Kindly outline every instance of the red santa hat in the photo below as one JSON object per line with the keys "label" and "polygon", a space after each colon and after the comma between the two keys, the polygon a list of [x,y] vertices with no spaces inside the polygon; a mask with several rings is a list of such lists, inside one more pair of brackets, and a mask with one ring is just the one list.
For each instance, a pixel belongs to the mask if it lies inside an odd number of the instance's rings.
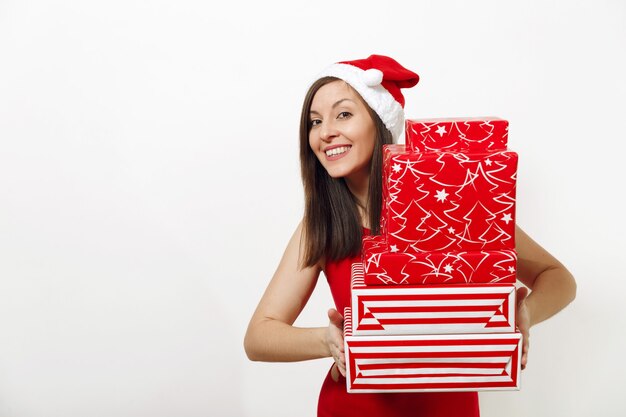
{"label": "red santa hat", "polygon": [[317,79],[328,76],[336,77],[344,81],[357,91],[368,105],[375,111],[392,134],[396,143],[404,131],[404,109],[405,100],[400,88],[411,88],[419,82],[419,75],[405,68],[392,58],[381,55],[372,55],[365,59],[339,62],[331,65],[318,74]]}

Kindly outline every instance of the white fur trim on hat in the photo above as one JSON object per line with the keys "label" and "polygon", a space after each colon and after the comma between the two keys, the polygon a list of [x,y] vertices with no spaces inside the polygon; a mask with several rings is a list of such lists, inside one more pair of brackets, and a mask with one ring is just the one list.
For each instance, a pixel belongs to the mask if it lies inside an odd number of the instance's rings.
{"label": "white fur trim on hat", "polygon": [[376,112],[392,135],[394,142],[398,143],[404,129],[404,112],[402,107],[386,89],[381,85],[383,73],[380,70],[374,69],[363,70],[352,65],[335,63],[331,65],[317,75],[316,80],[328,76],[336,77],[343,80],[355,89],[369,106]]}

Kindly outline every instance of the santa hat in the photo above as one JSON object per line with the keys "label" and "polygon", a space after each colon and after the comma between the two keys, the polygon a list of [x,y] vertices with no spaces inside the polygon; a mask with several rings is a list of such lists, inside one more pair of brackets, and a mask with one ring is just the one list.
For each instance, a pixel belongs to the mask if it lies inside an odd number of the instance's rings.
{"label": "santa hat", "polygon": [[331,65],[317,75],[317,79],[328,76],[339,78],[347,83],[357,91],[368,105],[378,114],[384,124],[392,134],[394,141],[396,143],[404,130],[404,107],[405,101],[400,88],[411,88],[419,82],[419,75],[405,68],[392,58],[380,55],[372,55],[365,59],[339,62]]}

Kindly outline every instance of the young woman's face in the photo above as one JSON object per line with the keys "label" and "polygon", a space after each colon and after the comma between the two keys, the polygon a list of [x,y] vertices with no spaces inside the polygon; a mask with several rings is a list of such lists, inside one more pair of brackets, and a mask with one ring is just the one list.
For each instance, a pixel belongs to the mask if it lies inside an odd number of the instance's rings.
{"label": "young woman's face", "polygon": [[331,177],[336,178],[344,177],[348,180],[360,181],[368,178],[371,161],[376,140],[376,130],[374,122],[366,106],[358,94],[344,81],[338,80],[322,86],[315,95],[311,103],[310,118],[309,145],[323,166]]}

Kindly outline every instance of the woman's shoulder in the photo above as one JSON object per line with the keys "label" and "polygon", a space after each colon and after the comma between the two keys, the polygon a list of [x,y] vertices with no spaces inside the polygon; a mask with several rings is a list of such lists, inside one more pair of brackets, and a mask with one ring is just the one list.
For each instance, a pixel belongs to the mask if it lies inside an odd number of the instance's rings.
{"label": "woman's shoulder", "polygon": [[295,230],[290,241],[289,245],[297,245],[298,263],[302,269],[308,268],[320,271],[324,270],[325,264],[325,259],[326,258],[322,257],[312,265],[305,266],[305,258],[307,247],[307,236],[305,226],[305,221],[303,217],[297,225]]}

